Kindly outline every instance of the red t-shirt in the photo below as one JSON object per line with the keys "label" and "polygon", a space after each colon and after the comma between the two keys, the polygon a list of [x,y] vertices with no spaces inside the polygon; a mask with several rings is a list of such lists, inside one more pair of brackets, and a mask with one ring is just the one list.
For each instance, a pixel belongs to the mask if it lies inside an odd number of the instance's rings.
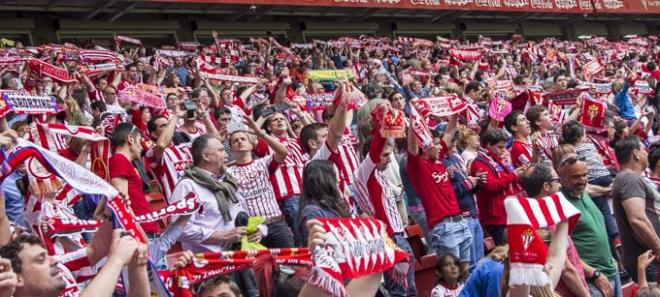
{"label": "red t-shirt", "polygon": [[[135,215],[142,215],[150,212],[150,208],[142,188],[142,180],[137,170],[129,160],[122,154],[115,154],[109,158],[109,173],[111,179],[118,177],[127,179],[128,183],[128,191],[132,209]],[[141,226],[145,232],[154,233],[158,232],[158,225],[154,222],[150,222],[146,223],[142,223]]]}
{"label": "red t-shirt", "polygon": [[418,194],[425,209],[433,211],[427,211],[427,223],[430,228],[447,217],[461,214],[457,199],[451,184],[448,172],[441,161],[448,153],[447,148],[443,141],[441,151],[437,161],[425,160],[420,154],[416,156],[409,153],[407,163],[406,171],[413,186]]}
{"label": "red t-shirt", "polygon": [[533,145],[530,143],[526,143],[516,140],[514,140],[512,144],[511,151],[511,159],[512,165],[516,168],[526,164],[531,163],[533,155]]}

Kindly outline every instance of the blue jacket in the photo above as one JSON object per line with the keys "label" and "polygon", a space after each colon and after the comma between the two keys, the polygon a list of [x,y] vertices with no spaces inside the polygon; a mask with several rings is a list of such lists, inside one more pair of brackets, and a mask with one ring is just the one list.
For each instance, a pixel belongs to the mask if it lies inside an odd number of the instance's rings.
{"label": "blue jacket", "polygon": [[634,107],[632,104],[628,94],[629,86],[628,82],[625,80],[623,87],[615,96],[615,103],[617,108],[619,109],[619,113],[621,117],[627,120],[635,120],[636,116],[634,111]]}
{"label": "blue jacket", "polygon": [[489,258],[485,258],[479,262],[468,278],[459,296],[460,297],[500,297],[500,280],[504,269],[504,265]]}
{"label": "blue jacket", "polygon": [[467,175],[462,167],[461,157],[454,153],[446,156],[442,161],[448,172],[450,177],[452,186],[462,212],[469,211],[472,217],[477,217],[475,195],[475,187],[470,187],[469,183],[466,179]]}

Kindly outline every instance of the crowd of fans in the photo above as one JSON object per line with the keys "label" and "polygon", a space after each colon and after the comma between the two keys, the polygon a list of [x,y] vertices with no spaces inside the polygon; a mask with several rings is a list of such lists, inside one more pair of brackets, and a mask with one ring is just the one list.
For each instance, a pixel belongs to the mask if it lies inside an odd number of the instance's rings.
{"label": "crowd of fans", "polygon": [[[660,42],[653,36],[610,41],[598,36],[568,42],[551,38],[531,42],[515,34],[510,40],[495,41],[483,36],[474,42],[445,39],[351,37],[301,44],[258,38],[248,40],[218,39],[211,46],[184,42],[176,46],[145,49],[137,39],[120,37],[112,51],[96,45],[49,44],[36,47],[1,48],[2,105],[10,105],[11,96],[53,97],[58,107],[54,113],[26,112],[13,107],[1,118],[3,153],[24,139],[35,142],[110,182],[136,217],[151,213],[158,196],[171,206],[196,195],[200,207],[196,212],[139,224],[147,242],[139,241],[108,219],[117,215],[96,196],[71,190],[67,182],[41,178],[31,163],[2,175],[0,212],[0,296],[148,296],[155,291],[148,270],[151,261],[161,272],[191,265],[197,254],[226,252],[252,245],[258,249],[315,248],[329,243],[318,219],[372,217],[382,221],[394,245],[410,254],[407,287],[388,273],[376,273],[351,280],[346,288],[350,296],[424,296],[415,287],[415,258],[405,230],[414,223],[422,229],[426,246],[437,256],[437,282],[430,296],[622,296],[622,283],[636,282],[636,296],[659,296],[657,266],[660,254],[660,145],[656,144],[660,103]],[[541,200],[559,193],[580,213],[575,223],[562,222],[537,230],[548,249],[542,266],[550,281],[547,285],[508,285],[516,266],[511,259],[511,215],[504,202],[516,196]],[[265,281],[258,269],[250,268],[206,279],[190,288],[194,296],[294,296],[318,296],[324,292],[306,283],[305,267],[289,271],[281,267]],[[99,220],[95,229],[46,237],[44,229],[54,219]],[[91,126],[89,135],[110,140],[109,146],[72,132]],[[80,199],[61,199],[63,189]],[[60,126],[68,127],[68,136],[53,131]],[[484,238],[492,238],[495,248],[484,246]]]}

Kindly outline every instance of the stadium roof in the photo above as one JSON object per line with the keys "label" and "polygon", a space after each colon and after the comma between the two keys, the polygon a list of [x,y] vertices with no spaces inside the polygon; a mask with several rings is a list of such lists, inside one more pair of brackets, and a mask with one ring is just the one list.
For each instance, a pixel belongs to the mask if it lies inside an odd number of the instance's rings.
{"label": "stadium roof", "polygon": [[593,21],[632,21],[657,22],[660,11],[660,0],[270,0],[182,0],[176,1],[150,0],[146,1],[128,0],[31,0],[14,2],[6,0],[0,0],[0,11],[17,13],[26,12],[43,12],[70,19],[112,21],[120,19],[135,19],[141,15],[193,15],[213,20],[230,21],[254,21],[287,20],[292,17],[311,18],[336,22],[351,22],[389,20],[393,18],[418,22],[445,23],[461,20],[478,20],[514,23],[529,20],[546,21],[555,21],[570,23],[588,18]]}

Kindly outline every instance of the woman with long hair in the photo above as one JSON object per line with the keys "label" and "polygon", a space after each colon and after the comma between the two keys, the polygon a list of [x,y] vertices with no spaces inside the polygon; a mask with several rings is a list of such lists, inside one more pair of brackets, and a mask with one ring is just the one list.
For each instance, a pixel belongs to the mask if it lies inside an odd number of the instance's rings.
{"label": "woman with long hair", "polygon": [[313,160],[307,164],[303,171],[303,178],[302,182],[303,186],[300,202],[300,210],[298,216],[298,225],[301,231],[302,239],[306,241],[308,237],[307,222],[312,219],[323,218],[329,218],[350,217],[349,209],[346,201],[339,190],[337,172],[332,162],[325,160]]}

